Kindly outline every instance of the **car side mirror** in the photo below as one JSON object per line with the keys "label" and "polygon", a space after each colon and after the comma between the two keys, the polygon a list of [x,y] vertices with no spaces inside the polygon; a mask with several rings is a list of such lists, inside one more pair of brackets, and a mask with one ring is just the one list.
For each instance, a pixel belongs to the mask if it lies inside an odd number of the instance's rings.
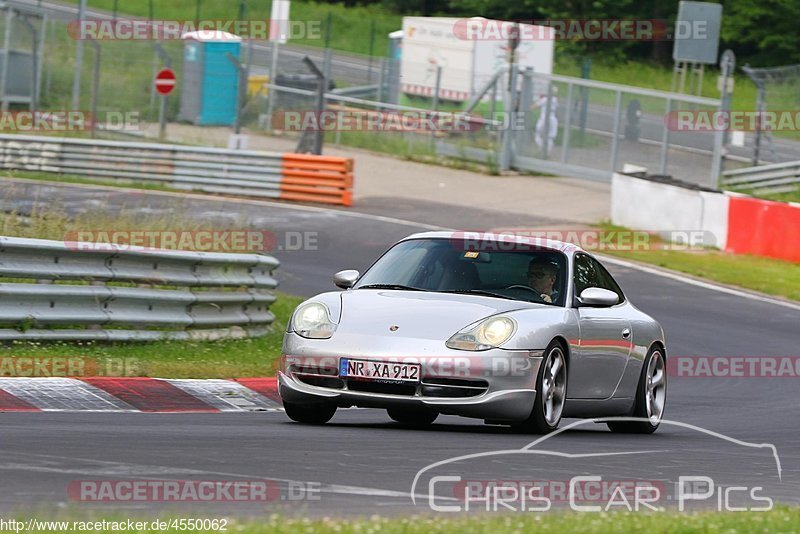
{"label": "car side mirror", "polygon": [[591,287],[583,290],[578,298],[579,302],[583,305],[604,307],[613,306],[619,302],[619,296],[614,292],[606,289],[595,287]]}
{"label": "car side mirror", "polygon": [[333,280],[336,286],[343,289],[349,289],[355,284],[358,279],[360,275],[359,271],[355,270],[343,270],[338,272],[333,276]]}

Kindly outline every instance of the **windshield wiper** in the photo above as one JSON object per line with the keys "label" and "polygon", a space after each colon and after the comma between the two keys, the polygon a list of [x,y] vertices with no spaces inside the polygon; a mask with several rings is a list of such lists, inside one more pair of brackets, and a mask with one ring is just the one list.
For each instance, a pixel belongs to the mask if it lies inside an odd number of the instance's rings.
{"label": "windshield wiper", "polygon": [[381,289],[400,290],[421,291],[425,291],[420,288],[413,287],[397,284],[366,284],[368,285],[361,286],[355,289]]}
{"label": "windshield wiper", "polygon": [[443,293],[466,294],[472,294],[488,296],[510,300],[520,300],[509,296],[500,294],[485,290],[477,289],[469,289],[467,290],[444,290],[438,291]]}

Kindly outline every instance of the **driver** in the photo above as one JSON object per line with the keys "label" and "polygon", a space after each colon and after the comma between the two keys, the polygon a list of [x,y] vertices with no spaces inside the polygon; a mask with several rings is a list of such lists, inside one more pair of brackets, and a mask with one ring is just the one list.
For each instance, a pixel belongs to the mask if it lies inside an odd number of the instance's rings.
{"label": "driver", "polygon": [[551,261],[542,257],[532,259],[529,264],[527,272],[528,285],[536,291],[545,302],[551,303],[558,298],[558,291],[554,289],[558,271],[558,266]]}

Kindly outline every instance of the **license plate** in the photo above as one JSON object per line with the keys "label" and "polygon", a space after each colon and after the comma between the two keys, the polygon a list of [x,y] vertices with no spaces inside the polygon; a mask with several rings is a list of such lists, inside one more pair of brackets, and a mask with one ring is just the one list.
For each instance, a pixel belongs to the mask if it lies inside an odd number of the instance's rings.
{"label": "license plate", "polygon": [[371,361],[342,358],[340,360],[340,377],[347,378],[355,378],[380,381],[405,382],[419,382],[420,372],[420,364]]}

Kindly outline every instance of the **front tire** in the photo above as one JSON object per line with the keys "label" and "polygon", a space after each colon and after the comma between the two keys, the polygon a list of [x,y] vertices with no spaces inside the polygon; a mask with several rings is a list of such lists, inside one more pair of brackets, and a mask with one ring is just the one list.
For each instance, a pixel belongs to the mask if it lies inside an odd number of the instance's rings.
{"label": "front tire", "polygon": [[321,404],[317,403],[307,404],[301,404],[283,401],[283,405],[286,413],[289,418],[299,423],[315,425],[320,425],[328,422],[333,416],[338,408],[332,404]]}
{"label": "front tire", "polygon": [[421,408],[395,408],[387,408],[387,413],[391,419],[399,423],[406,425],[418,427],[424,427],[430,425],[435,421],[439,414],[432,410]]}
{"label": "front tire", "polygon": [[562,345],[557,341],[553,341],[548,347],[539,370],[536,383],[536,396],[532,412],[528,419],[511,427],[516,431],[539,434],[547,434],[557,429],[561,419],[566,400],[567,380],[567,365],[565,351]]}
{"label": "front tire", "polygon": [[606,424],[612,432],[627,433],[649,434],[655,432],[662,419],[666,401],[667,380],[666,365],[662,349],[656,346],[650,350],[643,364],[643,368],[638,385],[632,417],[640,418],[640,421],[610,421]]}

